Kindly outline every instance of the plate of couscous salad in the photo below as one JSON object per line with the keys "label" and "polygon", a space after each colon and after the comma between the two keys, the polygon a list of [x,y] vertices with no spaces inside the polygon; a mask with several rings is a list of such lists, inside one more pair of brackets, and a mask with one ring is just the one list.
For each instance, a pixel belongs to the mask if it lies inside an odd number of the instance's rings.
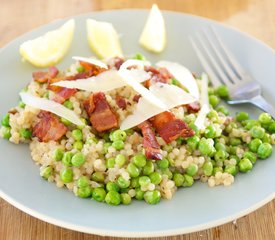
{"label": "plate of couscous salad", "polygon": [[[275,141],[275,122],[270,115],[248,104],[229,106],[225,101],[231,97],[227,88],[224,84],[214,88],[196,56],[188,37],[210,26],[215,29],[245,69],[261,83],[264,97],[275,104],[273,74],[275,62],[275,55],[272,49],[249,36],[221,24],[194,16],[159,10],[155,4],[150,11],[142,10],[121,10],[90,13],[59,21],[43,26],[16,39],[0,51],[0,97],[1,107],[0,148],[2,153],[0,172],[0,196],[22,211],[47,222],[70,229],[99,235],[125,237],[152,237],[182,234],[209,228],[232,221],[253,211],[274,199],[275,163],[273,148]],[[59,50],[50,45],[52,38]],[[46,41],[49,46],[41,48]],[[158,25],[152,24],[157,19]]]}

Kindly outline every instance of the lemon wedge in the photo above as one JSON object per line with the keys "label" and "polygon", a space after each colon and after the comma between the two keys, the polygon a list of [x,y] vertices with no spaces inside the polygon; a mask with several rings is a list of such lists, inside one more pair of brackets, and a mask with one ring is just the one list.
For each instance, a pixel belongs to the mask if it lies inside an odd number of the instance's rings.
{"label": "lemon wedge", "polygon": [[162,52],[164,49],[166,45],[166,33],[165,22],[161,12],[156,4],[153,4],[146,22],[139,40],[139,43],[146,49],[153,52],[158,53]]}
{"label": "lemon wedge", "polygon": [[59,28],[48,32],[44,35],[34,39],[24,42],[20,47],[20,54],[22,55],[23,59],[28,61],[32,64],[37,67],[48,67],[54,65],[60,61],[65,55],[69,49],[73,38],[75,26],[75,19],[68,20],[64,25]]}
{"label": "lemon wedge", "polygon": [[104,58],[117,57],[115,56],[121,57],[123,56],[121,47],[120,45],[119,36],[115,29],[111,23],[98,21],[91,19],[87,19],[87,32],[88,42],[91,48],[95,53],[98,57],[104,59]]}

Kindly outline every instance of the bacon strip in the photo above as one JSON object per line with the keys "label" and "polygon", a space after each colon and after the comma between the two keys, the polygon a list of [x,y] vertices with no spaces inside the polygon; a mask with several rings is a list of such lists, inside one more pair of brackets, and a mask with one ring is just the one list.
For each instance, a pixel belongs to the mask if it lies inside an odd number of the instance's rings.
{"label": "bacon strip", "polygon": [[151,121],[153,126],[161,137],[163,138],[166,143],[169,143],[181,136],[182,137],[190,137],[194,135],[195,134],[193,130],[183,121],[179,119],[176,119],[176,118],[173,113],[169,112],[165,112],[161,113],[153,117]]}
{"label": "bacon strip", "polygon": [[197,113],[201,108],[200,104],[198,103],[200,102],[194,102],[189,104],[183,105],[187,108],[188,112],[190,112]]}
{"label": "bacon strip", "polygon": [[127,105],[125,98],[122,97],[118,95],[116,97],[116,102],[119,108],[121,108],[121,109],[125,110]]}
{"label": "bacon strip", "polygon": [[55,78],[58,74],[59,72],[57,68],[53,66],[51,67],[49,67],[48,72],[39,71],[37,72],[33,72],[32,74],[34,81],[41,83],[47,83],[50,79]]}
{"label": "bacon strip", "polygon": [[156,139],[155,133],[153,131],[151,123],[148,121],[146,121],[138,125],[138,128],[140,128],[142,132],[143,138],[143,146],[145,150],[145,152],[146,158],[150,159],[161,160],[162,158],[161,150],[159,145]]}
{"label": "bacon strip", "polygon": [[47,142],[51,140],[56,141],[57,141],[67,132],[67,128],[64,124],[59,121],[58,117],[51,113],[42,111],[37,117],[41,118],[39,122],[34,126],[33,131],[33,136],[38,138],[40,140],[38,141]]}
{"label": "bacon strip", "polygon": [[145,87],[149,88],[152,82],[156,82],[167,83],[169,79],[171,79],[173,77],[168,71],[166,68],[158,68],[158,69],[151,66],[146,66],[144,71],[151,72],[152,76],[151,79],[146,81],[145,83]]}
{"label": "bacon strip", "polygon": [[91,96],[84,103],[84,107],[86,111],[90,118],[90,121],[92,125],[98,132],[102,132],[118,127],[118,120],[116,115],[113,111],[106,99],[104,93],[100,92],[89,95]]}

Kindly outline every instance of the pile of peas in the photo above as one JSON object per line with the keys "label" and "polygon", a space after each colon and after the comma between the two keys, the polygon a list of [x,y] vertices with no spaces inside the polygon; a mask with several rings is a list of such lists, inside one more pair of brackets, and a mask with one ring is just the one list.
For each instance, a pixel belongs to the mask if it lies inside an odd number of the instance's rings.
{"label": "pile of peas", "polygon": [[[258,159],[267,159],[272,153],[272,141],[271,134],[275,134],[275,122],[268,113],[262,113],[257,120],[250,119],[249,115],[245,112],[238,112],[233,120],[223,128],[219,128],[220,115],[228,116],[229,112],[224,105],[220,105],[221,99],[225,99],[229,98],[229,91],[225,86],[221,86],[216,89],[209,87],[209,102],[212,108],[207,117],[213,123],[206,127],[204,131],[199,131],[194,124],[196,118],[196,114],[190,114],[185,116],[185,120],[191,128],[195,130],[195,135],[187,139],[179,138],[176,141],[176,147],[169,144],[165,145],[162,149],[170,153],[173,149],[185,145],[190,156],[197,150],[205,159],[201,173],[198,164],[194,163],[190,163],[186,169],[176,169],[174,160],[167,157],[157,161],[146,158],[142,152],[136,154],[129,159],[122,154],[117,154],[115,157],[106,159],[102,161],[107,171],[96,171],[89,175],[84,175],[75,180],[73,168],[81,168],[86,161],[86,156],[81,152],[85,144],[96,144],[100,140],[96,137],[89,139],[84,142],[82,128],[78,127],[71,131],[74,140],[73,147],[74,151],[65,151],[60,148],[55,149],[52,156],[55,161],[62,162],[63,166],[62,170],[58,173],[62,182],[66,184],[74,182],[77,187],[76,196],[83,198],[90,198],[99,202],[105,202],[110,205],[130,204],[133,198],[137,200],[143,200],[150,204],[157,204],[161,199],[161,194],[158,187],[161,183],[165,175],[174,182],[176,187],[191,187],[199,173],[209,177],[214,176],[217,172],[228,173],[234,176],[239,172],[245,173],[251,171],[253,167]],[[107,153],[110,146],[119,151],[124,149],[127,136],[132,134],[134,130],[124,131],[118,129],[99,137],[104,140],[103,151],[103,156]],[[106,181],[106,172],[117,166],[120,168],[125,168],[131,179],[126,179],[122,176],[118,176],[114,182]],[[10,115],[6,114],[1,121],[1,131],[3,138],[8,139],[11,137]],[[45,179],[49,179],[55,172],[55,169],[51,165],[41,169],[40,175]],[[242,136],[238,137],[231,135],[236,130],[248,133],[252,140],[248,142],[243,141]],[[32,135],[32,130],[21,128],[19,132],[21,139],[31,139]],[[73,110],[73,104],[68,100],[64,102],[64,106]],[[71,126],[71,122],[61,117],[61,121],[67,126]],[[98,187],[94,188],[91,187],[91,181],[97,182]],[[135,197],[130,196],[129,191],[135,189]],[[150,184],[155,186],[154,190],[147,190]],[[176,79],[172,79],[172,84],[177,85],[179,84]],[[238,148],[243,151],[242,158],[238,153]],[[24,104],[20,102],[18,107],[25,108]],[[142,56],[137,55],[136,58],[141,60]],[[86,123],[86,119],[81,120]]]}

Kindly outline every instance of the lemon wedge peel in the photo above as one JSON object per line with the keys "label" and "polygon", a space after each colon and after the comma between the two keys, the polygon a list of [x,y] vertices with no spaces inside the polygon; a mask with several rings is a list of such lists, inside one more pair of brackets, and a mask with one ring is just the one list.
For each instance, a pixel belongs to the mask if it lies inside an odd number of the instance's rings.
{"label": "lemon wedge peel", "polygon": [[21,44],[19,51],[23,58],[23,61],[27,61],[37,67],[47,67],[52,66],[56,64],[61,61],[68,51],[71,45],[74,36],[75,26],[75,19],[70,19],[59,28],[48,32],[42,36],[36,38],[25,42]]}
{"label": "lemon wedge peel", "polygon": [[141,46],[150,51],[155,53],[159,53],[163,51],[167,43],[166,32],[165,22],[162,14],[160,10],[156,4],[153,4],[140,37],[139,42]]}
{"label": "lemon wedge peel", "polygon": [[87,36],[89,45],[92,50],[99,58],[104,59],[114,57],[123,57],[122,49],[121,48],[119,36],[117,32],[112,24],[108,22],[97,21],[93,19],[87,19],[86,25],[87,29]]}

